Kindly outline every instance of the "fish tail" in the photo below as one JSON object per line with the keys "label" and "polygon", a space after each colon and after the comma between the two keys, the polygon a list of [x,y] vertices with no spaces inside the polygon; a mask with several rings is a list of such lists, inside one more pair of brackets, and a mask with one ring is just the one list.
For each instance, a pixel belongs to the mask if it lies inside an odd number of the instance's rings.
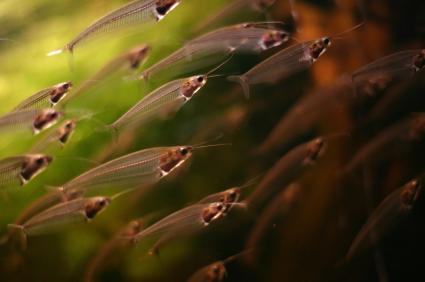
{"label": "fish tail", "polygon": [[13,233],[13,231],[17,231],[19,235],[20,245],[22,250],[26,250],[27,246],[27,236],[25,233],[24,228],[22,225],[14,224],[8,224],[7,226],[11,231],[10,235],[7,237],[11,237]]}
{"label": "fish tail", "polygon": [[244,94],[247,99],[249,99],[250,95],[250,89],[247,77],[243,75],[238,75],[240,76],[229,76],[227,79],[230,81],[239,83],[242,87]]}

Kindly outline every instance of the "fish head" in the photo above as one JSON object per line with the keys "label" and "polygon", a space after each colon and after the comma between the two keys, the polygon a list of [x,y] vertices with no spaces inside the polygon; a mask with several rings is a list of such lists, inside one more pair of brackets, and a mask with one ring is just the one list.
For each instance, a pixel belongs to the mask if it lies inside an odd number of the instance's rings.
{"label": "fish head", "polygon": [[309,53],[311,57],[313,60],[317,60],[326,50],[331,44],[331,40],[330,37],[324,37],[315,41],[315,42],[310,45],[309,49]]}
{"label": "fish head", "polygon": [[60,83],[53,87],[53,89],[51,93],[50,94],[50,101],[52,105],[53,105],[57,104],[60,100],[66,96],[68,92],[72,87],[72,82],[69,81],[67,82]]}
{"label": "fish head", "polygon": [[425,50],[424,48],[421,52],[414,57],[413,62],[414,68],[416,72],[418,72],[424,68],[425,64]]}
{"label": "fish head", "polygon": [[324,147],[325,143],[324,138],[320,137],[313,140],[308,144],[307,145],[307,151],[305,161],[306,163],[311,164],[315,163],[322,154],[325,146]]}
{"label": "fish head", "polygon": [[26,184],[29,181],[47,168],[47,166],[51,163],[53,159],[51,156],[40,154],[32,154],[26,156],[24,161],[22,164],[20,175],[22,183],[22,185]]}
{"label": "fish head", "polygon": [[205,207],[202,211],[202,214],[201,214],[203,222],[205,226],[212,222],[213,221],[221,217],[222,216],[225,209],[224,203],[217,202],[209,204],[206,208]]}
{"label": "fish head", "polygon": [[259,47],[260,45],[261,50],[267,50],[271,48],[279,46],[285,42],[289,40],[289,33],[283,31],[277,30],[271,30],[273,31],[268,31],[264,33],[259,42]]}
{"label": "fish head", "polygon": [[227,191],[222,192],[220,196],[218,201],[223,203],[224,205],[225,203],[225,211],[223,212],[227,212],[232,206],[234,204],[239,200],[241,193],[241,189],[238,187],[234,187],[232,188],[225,190]]}
{"label": "fish head", "polygon": [[138,46],[131,50],[128,56],[128,60],[132,69],[137,69],[140,65],[146,58],[150,51],[150,47],[146,44],[141,44],[143,45]]}
{"label": "fish head", "polygon": [[87,219],[93,219],[98,213],[102,211],[110,204],[111,200],[109,197],[94,197],[88,199],[85,205],[84,210]]}
{"label": "fish head", "polygon": [[43,130],[48,128],[55,124],[57,121],[63,114],[53,109],[44,109],[34,118],[33,125],[33,130],[35,134],[36,134]]}
{"label": "fish head", "polygon": [[420,113],[412,119],[410,128],[409,133],[409,138],[415,140],[421,140],[423,137],[425,133],[425,115],[421,113]]}
{"label": "fish head", "polygon": [[421,184],[419,180],[415,179],[406,184],[405,185],[402,190],[400,196],[401,203],[403,208],[406,210],[411,210],[417,199],[421,190]]}
{"label": "fish head", "polygon": [[161,170],[161,176],[165,176],[185,162],[188,159],[192,156],[193,147],[191,146],[177,146],[179,147],[174,147],[167,152],[160,160],[160,164],[159,166]]}
{"label": "fish head", "polygon": [[59,141],[63,144],[65,144],[68,140],[70,136],[76,127],[76,122],[73,120],[69,120],[65,122],[63,126],[59,128]]}
{"label": "fish head", "polygon": [[191,99],[195,93],[196,94],[206,83],[208,78],[207,75],[197,75],[189,78],[182,83],[181,88],[181,94],[187,99]]}
{"label": "fish head", "polygon": [[155,2],[155,6],[154,11],[157,22],[158,21],[162,20],[164,17],[176,7],[180,4],[181,0],[156,0]]}
{"label": "fish head", "polygon": [[205,275],[206,280],[204,281],[212,282],[216,282],[223,281],[223,280],[225,277],[226,273],[226,269],[222,262],[217,262],[212,264],[207,268]]}
{"label": "fish head", "polygon": [[144,225],[142,220],[131,220],[133,221],[129,222],[123,233],[123,235],[128,236],[128,237],[133,236],[137,234],[143,229]]}

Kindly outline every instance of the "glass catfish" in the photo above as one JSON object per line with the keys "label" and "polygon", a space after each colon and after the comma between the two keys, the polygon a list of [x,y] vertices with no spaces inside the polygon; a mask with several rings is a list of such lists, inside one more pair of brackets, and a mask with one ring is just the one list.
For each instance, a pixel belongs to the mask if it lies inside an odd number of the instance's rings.
{"label": "glass catfish", "polygon": [[59,190],[66,199],[75,197],[75,195],[90,193],[94,190],[111,187],[129,190],[139,187],[152,185],[181,165],[192,156],[193,146],[174,146],[172,147],[159,147],[151,148],[135,152],[118,158],[98,166],[78,176],[61,186]]}
{"label": "glass catfish", "polygon": [[243,189],[250,186],[254,185],[257,181],[258,177],[255,177],[247,182],[241,186],[232,187],[220,192],[214,193],[205,197],[199,201],[197,202],[201,204],[204,203],[210,203],[219,202],[224,204],[224,209],[223,211],[226,215],[234,205],[235,204],[239,202]]}
{"label": "glass catfish", "polygon": [[89,89],[95,86],[103,81],[112,74],[121,70],[127,71],[129,70],[133,71],[137,69],[146,59],[149,54],[150,48],[147,44],[141,44],[137,46],[113,59],[107,63],[98,71],[92,76],[74,89],[72,97],[76,97]]}
{"label": "glass catfish", "polygon": [[67,51],[73,53],[74,49],[82,43],[102,34],[104,34],[117,29],[135,24],[152,21],[160,21],[171,11],[180,4],[181,0],[135,0],[113,11],[97,20],[85,29],[61,49],[52,51],[47,54],[49,56],[55,55]]}
{"label": "glass catfish", "polygon": [[266,200],[273,196],[278,189],[290,184],[290,182],[308,167],[315,164],[316,162],[324,153],[325,146],[331,137],[319,137],[310,141],[300,144],[281,157],[265,175],[259,184],[247,199],[246,202],[250,208],[255,208],[263,205]]}
{"label": "glass catfish", "polygon": [[286,216],[293,208],[300,197],[303,187],[300,183],[294,182],[289,185],[273,198],[261,212],[258,216],[256,220],[255,224],[251,231],[245,244],[245,249],[252,249],[253,251],[246,256],[246,260],[251,263],[256,263],[256,259],[258,258],[257,254],[254,250],[259,247],[266,236],[268,230],[270,230],[275,223],[278,216]]}
{"label": "glass catfish", "polygon": [[39,152],[37,153],[43,152],[51,145],[56,143],[64,146],[68,141],[75,130],[76,126],[76,120],[66,120],[56,129],[48,133],[44,136],[31,148],[30,152]]}
{"label": "glass catfish", "polygon": [[124,127],[128,127],[139,126],[153,119],[160,117],[165,117],[176,112],[191,99],[200,89],[204,87],[211,74],[229,61],[232,58],[230,57],[206,74],[192,76],[188,78],[174,80],[165,84],[147,95],[135,105],[109,126],[116,131]]}
{"label": "glass catfish", "polygon": [[298,43],[282,50],[274,55],[268,58],[241,75],[233,76],[229,76],[228,80],[240,83],[243,89],[245,96],[249,98],[250,92],[250,86],[252,85],[264,83],[272,84],[281,79],[287,78],[294,74],[307,69],[311,66],[318,60],[320,56],[324,54],[330,46],[333,39],[337,38],[360,27],[364,24],[362,23],[355,27],[333,36],[327,36],[314,40]]}
{"label": "glass catfish", "polygon": [[[280,45],[288,41],[290,37],[289,33],[283,30],[267,26],[267,22],[253,22],[233,25],[221,28],[202,35],[188,42],[181,48],[171,54],[143,71],[140,78],[147,80],[153,75],[161,71],[169,68],[180,63],[190,63],[189,68],[200,68],[202,64],[210,64],[207,59],[212,55],[226,54],[230,52],[255,53],[261,52]],[[270,25],[274,24],[276,22],[271,22]]]}
{"label": "glass catfish", "polygon": [[21,224],[10,224],[7,226],[19,232],[22,246],[24,250],[26,246],[27,237],[30,236],[45,234],[65,225],[65,226],[71,223],[86,222],[90,221],[110,204],[112,198],[106,197],[94,197],[90,198],[79,198],[68,202],[60,203],[45,210],[35,215],[23,223]]}
{"label": "glass catfish", "polygon": [[30,109],[19,111],[12,112],[7,114],[0,117],[0,130],[6,130],[22,128],[30,128],[34,134],[38,134],[39,132],[48,128],[55,124],[58,120],[63,114],[62,113],[50,108],[46,109]]}
{"label": "glass catfish", "polygon": [[102,270],[100,269],[106,268],[104,264],[108,265],[108,262],[117,258],[121,259],[117,253],[120,254],[119,252],[123,249],[132,243],[121,239],[122,236],[133,236],[142,231],[145,227],[147,219],[144,216],[143,218],[134,220],[130,222],[123,228],[114,236],[100,247],[93,258],[89,262],[84,275],[84,281],[89,282],[95,281],[96,276],[96,272]]}
{"label": "glass catfish", "polygon": [[248,252],[252,250],[247,250],[229,257],[223,260],[217,261],[206,266],[202,268],[197,271],[192,275],[190,277],[186,282],[220,282],[225,280],[227,273],[226,267],[227,265],[243,256]]}
{"label": "glass catfish", "polygon": [[[421,140],[425,137],[425,113],[419,113],[400,121],[388,127],[380,132],[374,137],[359,149],[349,162],[345,166],[342,171],[342,175],[348,175],[355,172],[360,169],[362,164],[367,163],[377,163],[387,156],[395,153],[396,154],[400,152],[400,149],[408,148],[407,144],[411,144]],[[398,148],[398,151],[393,149]]]}
{"label": "glass catfish", "polygon": [[158,253],[159,247],[166,242],[177,236],[182,236],[195,233],[201,230],[213,222],[221,218],[225,215],[225,208],[223,203],[217,202],[213,203],[195,204],[182,209],[171,214],[162,219],[133,236],[124,236],[123,239],[131,240],[136,243],[148,237],[154,236],[160,238],[149,252],[152,254]]}
{"label": "glass catfish", "polygon": [[319,89],[302,97],[284,114],[259,147],[256,153],[261,154],[270,153],[279,149],[285,148],[298,137],[310,132],[318,127],[323,118],[331,109],[340,107],[348,104],[352,95],[349,94],[353,92],[351,80],[350,76],[342,76],[332,85],[328,87]]}
{"label": "glass catfish", "polygon": [[394,53],[376,60],[356,70],[352,75],[352,80],[356,91],[361,94],[366,94],[370,96],[374,96],[376,92],[384,89],[389,84],[395,80],[408,78],[423,70],[425,63],[425,49],[419,49],[415,50],[407,50]]}
{"label": "glass catfish", "polygon": [[[154,245],[149,251],[150,254],[158,254],[161,247],[168,242],[178,236],[192,234],[201,231],[211,223],[227,215],[234,206],[244,208],[245,204],[237,202],[238,196],[232,192],[231,193],[236,197],[232,196],[226,198],[221,198],[219,202],[210,202],[204,199],[197,203],[176,212],[168,216],[149,227],[132,238],[133,242],[137,242],[145,237],[154,236],[159,236],[159,238]],[[231,189],[224,192],[229,196]]]}
{"label": "glass catfish", "polygon": [[20,111],[30,109],[39,109],[43,108],[52,107],[58,103],[64,98],[65,98],[68,92],[72,87],[72,82],[62,82],[51,87],[41,90],[23,101],[12,111]]}
{"label": "glass catfish", "polygon": [[50,156],[39,154],[28,154],[26,155],[16,156],[10,157],[0,160],[0,185],[1,187],[17,183],[22,186],[26,184],[32,179],[45,170],[52,161],[54,159]]}
{"label": "glass catfish", "polygon": [[416,203],[421,191],[421,184],[419,180],[415,179],[409,182],[400,188],[390,193],[372,213],[353,241],[346,256],[345,260],[348,261],[376,244],[383,237],[393,230],[403,220],[410,214]]}
{"label": "glass catfish", "polygon": [[216,146],[220,146],[223,144],[214,144],[212,145],[207,145],[159,147],[151,148],[135,152],[110,161],[96,167],[85,172],[36,200],[25,209],[18,217],[15,221],[15,224],[20,224],[35,214],[59,202],[69,201],[94,192],[104,192],[104,189],[113,188],[121,189],[118,196],[137,188],[141,189],[151,186],[164,177],[168,175],[181,165],[192,156],[192,152],[197,149]]}

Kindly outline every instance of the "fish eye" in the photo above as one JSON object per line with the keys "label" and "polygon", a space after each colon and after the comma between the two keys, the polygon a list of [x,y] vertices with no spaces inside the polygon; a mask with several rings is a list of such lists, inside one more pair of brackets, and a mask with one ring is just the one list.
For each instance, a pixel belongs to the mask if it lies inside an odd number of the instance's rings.
{"label": "fish eye", "polygon": [[316,145],[321,146],[324,144],[322,139],[320,138],[316,139],[316,143],[315,141]]}
{"label": "fish eye", "polygon": [[219,271],[219,267],[216,265],[215,264],[212,268],[213,271],[216,275]]}
{"label": "fish eye", "polygon": [[188,154],[189,150],[186,148],[182,148],[181,147],[180,152],[183,156],[187,154]]}
{"label": "fish eye", "polygon": [[415,187],[416,188],[420,186],[420,182],[417,180],[413,180],[411,183],[412,187]]}
{"label": "fish eye", "polygon": [[101,206],[105,206],[106,204],[106,200],[105,199],[101,199],[99,202],[100,207]]}

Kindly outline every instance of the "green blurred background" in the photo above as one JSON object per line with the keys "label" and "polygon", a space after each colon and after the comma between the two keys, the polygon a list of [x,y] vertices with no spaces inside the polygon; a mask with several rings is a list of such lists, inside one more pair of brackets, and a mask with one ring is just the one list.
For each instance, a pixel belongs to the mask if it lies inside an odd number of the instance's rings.
{"label": "green blurred background", "polygon": [[[83,120],[77,126],[76,132],[64,149],[57,148],[52,152],[60,157],[43,173],[22,189],[18,187],[7,188],[1,201],[0,232],[5,234],[6,228],[29,203],[46,192],[46,186],[58,186],[93,166],[93,162],[102,162],[123,154],[149,147],[199,143],[224,133],[223,142],[231,142],[232,146],[195,151],[192,162],[139,197],[134,194],[119,199],[93,221],[85,225],[71,226],[62,232],[30,238],[27,252],[19,252],[8,244],[0,247],[0,281],[82,281],[87,266],[105,242],[131,220],[152,213],[168,214],[211,193],[241,184],[266,171],[284,152],[255,158],[251,153],[259,145],[283,114],[301,96],[316,88],[331,85],[339,76],[383,55],[403,49],[423,46],[424,16],[423,1],[412,1],[409,7],[398,1],[364,1],[368,21],[366,27],[334,45],[311,69],[273,86],[256,87],[251,99],[245,101],[239,86],[220,78],[212,80],[173,119],[150,123],[128,137],[129,141],[115,144],[111,133],[101,129],[166,80],[160,77],[148,83],[113,76],[71,103],[67,110],[68,117],[94,113],[94,119]],[[196,25],[231,1],[207,0],[186,0],[158,24],[139,25],[127,31],[111,33],[76,49],[72,59],[66,54],[46,58],[46,52],[59,48],[94,20],[128,1],[116,0],[23,0],[0,0],[0,38],[12,39],[0,42],[0,114],[6,113],[25,98],[41,89],[63,81],[71,81],[77,86],[111,59],[140,43],[150,43],[152,51],[144,67],[152,64],[203,31],[196,31]],[[363,141],[387,124],[400,118],[399,114],[351,142],[331,148],[322,164],[310,171],[300,180],[306,188],[296,208],[271,231],[256,265],[236,264],[227,274],[230,281],[379,281],[370,261],[345,278],[331,278],[335,263],[341,258],[366,217],[364,199],[352,191],[349,205],[352,211],[339,214],[340,203],[335,204],[335,189],[330,178]],[[159,258],[146,256],[147,244],[115,253],[98,268],[97,278],[102,281],[184,281],[198,268],[241,251],[256,216],[236,209],[222,222],[203,233],[174,241],[164,247]],[[351,27],[362,20],[358,1],[296,1],[300,22],[297,40],[305,40],[336,33]],[[0,157],[25,153],[37,139],[28,133],[3,132],[0,141]],[[316,135],[353,128],[357,119],[349,112],[330,112],[319,130],[301,138],[297,143]],[[403,158],[398,178],[387,181],[378,181],[377,204],[388,192],[423,168],[415,157],[408,165]],[[277,50],[259,55],[237,56],[219,73],[230,74],[243,72]],[[265,20],[263,15],[244,8],[228,18],[214,23],[215,27],[244,21]],[[286,21],[288,28],[293,29],[288,1],[278,0],[270,12],[273,19]],[[423,253],[421,262],[405,263],[405,268],[389,268],[393,277],[403,277],[424,264]],[[398,252],[391,254],[402,261],[412,253]],[[422,243],[415,251],[415,256],[425,249]],[[425,235],[423,225],[414,237]],[[84,157],[87,161],[72,159]]]}

